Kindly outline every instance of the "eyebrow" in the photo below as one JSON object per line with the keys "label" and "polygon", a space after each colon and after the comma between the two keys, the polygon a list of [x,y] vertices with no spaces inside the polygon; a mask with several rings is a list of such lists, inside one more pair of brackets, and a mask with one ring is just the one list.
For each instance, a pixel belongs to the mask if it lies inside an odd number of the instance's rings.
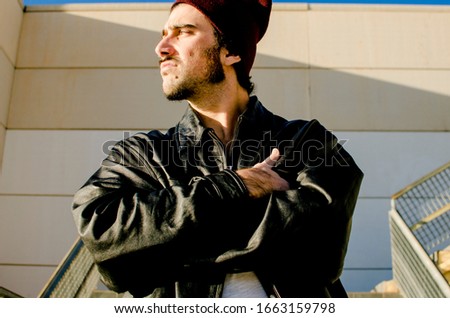
{"label": "eyebrow", "polygon": [[[199,28],[195,25],[191,24],[176,24],[169,27],[167,28],[171,30],[177,30],[185,28],[192,29],[197,29]],[[166,34],[167,30],[167,29],[163,29],[162,32],[163,37]]]}

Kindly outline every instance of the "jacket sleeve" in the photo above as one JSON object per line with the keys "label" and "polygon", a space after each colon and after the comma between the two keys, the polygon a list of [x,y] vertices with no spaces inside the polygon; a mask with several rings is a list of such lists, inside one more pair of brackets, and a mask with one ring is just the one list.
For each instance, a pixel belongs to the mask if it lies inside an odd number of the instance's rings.
{"label": "jacket sleeve", "polygon": [[[282,211],[284,224],[287,229],[284,233],[280,233],[277,249],[283,255],[279,255],[292,270],[291,273],[309,273],[301,279],[305,282],[309,280],[317,283],[321,281],[326,285],[335,282],[341,274],[343,267],[351,229],[353,214],[358,196],[363,174],[351,156],[344,148],[336,137],[316,120],[312,120],[301,135],[302,145],[299,151],[291,156],[299,164],[295,170],[297,190],[292,193],[278,193],[273,196],[268,208],[270,210]],[[289,215],[285,214],[288,210],[295,211]],[[302,257],[296,258],[300,252]]]}
{"label": "jacket sleeve", "polygon": [[353,213],[357,200],[363,174],[350,156],[341,146],[337,145],[333,151],[333,155],[339,154],[339,157],[334,157],[335,161],[328,165],[310,166],[302,170],[297,177],[299,188],[292,193],[277,194],[272,199],[268,208],[283,211],[287,211],[286,205],[296,212],[289,217],[281,218],[289,221],[285,224],[289,229],[283,236],[281,233],[279,243],[282,247],[278,248],[280,260],[284,260],[286,267],[291,269],[291,273],[295,273],[291,279],[295,279],[295,275],[303,275],[308,272],[306,277],[296,276],[305,282],[320,283],[327,285],[334,283],[341,276],[351,231]]}
{"label": "jacket sleeve", "polygon": [[153,288],[170,280],[175,280],[187,272],[198,270],[204,264],[208,264],[232,244],[217,229],[225,217],[242,198],[247,196],[247,191],[242,181],[233,171],[227,170],[205,176],[195,177],[187,184],[174,182],[169,186],[158,181],[157,175],[148,161],[152,157],[143,151],[148,149],[144,138],[132,137],[116,145],[101,166],[75,195],[72,212],[81,238],[92,254],[101,273],[104,282],[110,289],[120,292],[129,290],[136,295],[145,295],[151,292]]}
{"label": "jacket sleeve", "polygon": [[292,190],[273,193],[268,200],[262,220],[245,248],[238,251],[230,251],[219,257],[222,262],[235,262],[241,257],[245,258],[249,254],[257,254],[267,271],[266,275],[271,276],[284,296],[299,297],[292,289],[299,285],[306,289],[310,286],[326,286],[335,282],[340,276],[342,271],[350,235],[353,214],[363,176],[362,172],[348,153],[338,142],[337,138],[316,122],[302,137],[306,141],[301,143],[301,151],[296,153],[296,158],[289,162],[293,163],[282,167],[287,179],[294,179]]}

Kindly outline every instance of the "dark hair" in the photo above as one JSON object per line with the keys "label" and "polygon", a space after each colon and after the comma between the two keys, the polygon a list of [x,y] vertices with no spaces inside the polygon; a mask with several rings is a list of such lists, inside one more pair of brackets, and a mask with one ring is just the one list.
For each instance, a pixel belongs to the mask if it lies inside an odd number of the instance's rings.
{"label": "dark hair", "polygon": [[[247,75],[244,64],[241,60],[240,62],[233,64],[237,77],[239,84],[247,91],[249,95],[254,91],[254,84],[251,80],[251,76]],[[214,34],[220,49],[222,47],[228,50],[231,54],[235,54],[240,56],[238,48],[233,45],[232,41],[228,39],[215,28],[214,29]]]}

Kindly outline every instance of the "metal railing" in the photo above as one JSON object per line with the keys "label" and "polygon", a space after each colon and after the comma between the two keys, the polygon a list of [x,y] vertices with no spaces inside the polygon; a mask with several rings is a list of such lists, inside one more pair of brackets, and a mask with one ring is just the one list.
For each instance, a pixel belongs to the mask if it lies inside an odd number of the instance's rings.
{"label": "metal railing", "polygon": [[24,297],[20,295],[13,292],[8,289],[4,288],[5,287],[0,286],[0,298],[22,298]]}
{"label": "metal railing", "polygon": [[91,255],[87,250],[81,240],[78,239],[55,271],[50,279],[40,293],[38,297],[43,298],[89,298],[97,287],[100,277]]}
{"label": "metal railing", "polygon": [[392,196],[391,207],[389,214],[391,237],[391,242],[393,273],[394,278],[402,294],[406,297],[450,297],[450,288],[449,283],[432,258],[434,253],[450,248],[450,162],[424,177]]}

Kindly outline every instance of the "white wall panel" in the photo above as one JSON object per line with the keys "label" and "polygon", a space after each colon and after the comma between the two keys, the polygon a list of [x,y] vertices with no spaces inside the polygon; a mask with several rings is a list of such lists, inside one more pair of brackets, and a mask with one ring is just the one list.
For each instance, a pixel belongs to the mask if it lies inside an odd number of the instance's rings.
{"label": "white wall panel", "polygon": [[375,286],[384,281],[392,280],[392,271],[389,269],[361,269],[356,268],[352,269],[348,269],[344,270],[341,277],[341,281],[348,292],[368,292],[374,289]]}
{"label": "white wall panel", "polygon": [[[72,194],[83,179],[96,168],[105,155],[103,144],[113,140],[120,140],[125,133],[117,131],[33,131],[9,130],[7,134],[3,170],[0,180],[0,193],[62,194]],[[411,133],[335,132],[338,137],[345,142],[345,146],[350,152],[365,173],[365,177],[360,194],[365,197],[389,197],[410,183],[450,160],[450,133]],[[23,178],[27,178],[29,182],[22,182]],[[46,181],[43,186],[42,180]]]}
{"label": "white wall panel", "polygon": [[390,198],[360,198],[355,209],[351,235],[344,268],[359,268],[375,270],[391,268],[390,231],[389,227],[388,214],[390,207]]}
{"label": "white wall panel", "polygon": [[335,132],[339,139],[345,141],[345,147],[352,155],[365,174],[360,193],[361,197],[384,198],[389,198],[398,191],[432,171],[450,161],[450,132],[401,132]]}
{"label": "white wall panel", "polygon": [[50,278],[56,268],[54,267],[26,266],[10,266],[0,265],[0,281],[2,286],[24,297],[33,298],[37,297],[40,292]]}
{"label": "white wall panel", "polygon": [[7,194],[59,195],[73,195],[74,193],[100,165],[107,153],[104,147],[110,146],[116,141],[120,140],[129,133],[118,131],[48,131],[8,130],[6,139],[3,169],[0,179],[0,193]]}
{"label": "white wall panel", "polygon": [[6,128],[2,125],[0,125],[0,171],[1,173],[2,164],[3,160],[4,148],[6,132]]}
{"label": "white wall panel", "polygon": [[[0,264],[24,264],[47,265],[58,265],[69,250],[73,243],[77,237],[77,233],[71,211],[72,197],[0,196]],[[26,182],[25,177],[22,181]]]}
{"label": "white wall panel", "polygon": [[[98,166],[106,154],[103,144],[111,144],[111,141],[120,140],[125,135],[132,134],[136,131],[123,132],[119,131],[44,131],[8,130],[6,140],[3,170],[0,180],[0,193],[57,194],[71,195]],[[361,190],[361,197],[389,197],[407,185],[450,160],[450,133],[418,132],[405,133],[391,132],[334,132],[340,140],[345,141],[345,145],[365,174]],[[26,183],[22,182],[26,178]]]}

